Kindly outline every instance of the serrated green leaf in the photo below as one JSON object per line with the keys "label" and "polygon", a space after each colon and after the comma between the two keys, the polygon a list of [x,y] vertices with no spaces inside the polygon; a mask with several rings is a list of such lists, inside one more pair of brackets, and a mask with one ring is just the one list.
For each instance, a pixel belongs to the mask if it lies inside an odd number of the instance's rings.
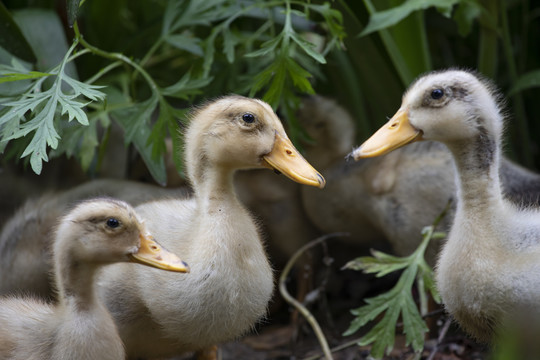
{"label": "serrated green leaf", "polygon": [[[81,95],[93,100],[103,99],[105,94],[95,89],[99,87],[83,83],[70,77],[64,73],[67,60],[77,43],[75,42],[65,55],[62,63],[50,74],[57,76],[52,85],[48,90],[41,89],[45,78],[33,79],[35,82],[29,90],[14,100],[2,103],[8,109],[0,118],[0,126],[3,127],[0,140],[4,147],[9,141],[24,137],[33,132],[32,138],[22,153],[21,157],[30,156],[30,163],[34,171],[38,174],[42,171],[42,161],[48,161],[47,148],[57,149],[60,136],[56,127],[56,122],[60,121],[60,116],[67,113],[69,121],[76,119],[81,125],[88,125],[88,119],[82,108],[88,104],[75,99]],[[64,93],[62,86],[65,82],[73,89],[73,94]]]}
{"label": "serrated green leaf", "polygon": [[74,100],[75,96],[70,97],[68,96],[59,96],[58,100],[62,107],[61,114],[63,115],[68,112],[68,121],[75,119],[82,125],[88,125],[88,119],[85,113],[82,109],[89,103],[84,103]]}
{"label": "serrated green leaf", "polygon": [[[150,120],[158,102],[157,94],[153,93],[151,97],[144,101],[136,104],[128,108],[119,110],[112,113],[115,118],[125,131],[124,141],[126,145],[133,141],[134,137],[139,133],[141,129],[145,128],[149,129]],[[146,145],[147,137],[144,141],[145,146]],[[147,133],[150,134],[150,129]]]}
{"label": "serrated green leaf", "polygon": [[316,51],[316,46],[302,38],[298,35],[298,34],[294,33],[290,36],[308,55],[318,62],[322,64],[326,64],[326,60],[325,60],[324,56]]}
{"label": "serrated green leaf", "polygon": [[228,27],[223,30],[222,34],[224,43],[223,50],[229,63],[233,63],[235,58],[234,54],[235,47],[238,43],[238,39],[233,35]]}
{"label": "serrated green leaf", "polygon": [[204,55],[202,48],[200,45],[201,39],[185,33],[181,34],[168,35],[166,38],[165,36],[165,41],[176,48],[180,49],[201,57]]}
{"label": "serrated green leaf", "polygon": [[276,108],[282,93],[285,85],[286,75],[286,67],[279,64],[281,63],[277,63],[274,74],[273,73],[272,79],[270,83],[270,86],[266,92],[263,96],[263,100],[270,104],[274,108]]}
{"label": "serrated green leaf", "polygon": [[419,351],[423,348],[424,342],[424,334],[429,330],[422,318],[410,293],[408,296],[403,297],[404,303],[401,309],[401,313],[403,324],[403,331],[406,336],[406,345],[411,344],[415,351]]}
{"label": "serrated green leaf", "polygon": [[352,320],[351,325],[344,335],[350,335],[357,331],[363,326],[385,312],[383,318],[360,340],[359,345],[365,345],[372,344],[371,355],[376,358],[380,358],[392,349],[397,321],[401,314],[403,321],[403,331],[406,336],[408,346],[410,344],[417,353],[424,347],[424,333],[428,330],[413,299],[412,288],[418,275],[418,287],[421,303],[425,303],[425,292],[430,290],[437,300],[438,296],[436,291],[431,269],[425,261],[424,256],[427,245],[435,233],[433,224],[422,229],[423,239],[418,248],[410,255],[406,257],[398,257],[377,251],[372,251],[373,257],[362,257],[349,262],[349,268],[357,268],[369,272],[377,272],[379,276],[400,269],[404,269],[396,285],[390,290],[375,297],[366,299],[364,306],[350,311],[356,318]]}
{"label": "serrated green leaf", "polygon": [[293,81],[293,84],[301,91],[308,94],[314,94],[315,92],[312,87],[308,79],[312,75],[300,66],[291,58],[286,58],[286,67],[290,77]]}
{"label": "serrated green leaf", "polygon": [[262,44],[260,49],[244,55],[246,57],[254,57],[265,56],[272,52],[274,52],[282,40],[284,35],[280,33],[281,34],[272,39],[267,41]]}
{"label": "serrated green leaf", "polygon": [[382,320],[375,325],[358,343],[362,346],[372,344],[372,347],[370,352],[372,357],[379,359],[383,357],[385,350],[389,352],[393,348],[395,336],[395,327],[401,310],[397,307],[389,307],[389,308]]}
{"label": "serrated green leaf", "polygon": [[154,92],[151,97],[141,103],[135,104],[131,107],[112,112],[111,113],[116,121],[124,130],[125,134],[124,138],[126,144],[133,143],[155,181],[162,186],[166,185],[167,177],[164,159],[161,157],[156,159],[153,155],[153,151],[154,144],[148,142],[152,132],[150,125],[150,119],[158,103],[158,96]]}
{"label": "serrated green leaf", "polygon": [[96,120],[89,122],[89,127],[84,131],[79,153],[78,154],[80,161],[81,166],[84,171],[88,170],[95,156],[97,146],[99,145],[97,130],[97,121]]}
{"label": "serrated green leaf", "polygon": [[204,78],[204,77],[193,79],[191,77],[191,72],[186,72],[179,81],[172,85],[165,88],[160,92],[164,95],[187,100],[191,96],[197,95],[201,93],[203,88],[210,84],[213,78],[212,77]]}
{"label": "serrated green leaf", "polygon": [[97,89],[104,88],[104,86],[93,85],[84,83],[72,78],[66,74],[63,73],[62,80],[69,84],[73,90],[75,96],[83,95],[93,101],[102,100],[105,98],[105,94]]}
{"label": "serrated green leaf", "polygon": [[393,7],[387,10],[375,12],[371,17],[368,24],[361,33],[360,36],[364,36],[377,31],[388,28],[396,24],[408,16],[413,12],[426,9],[430,7],[436,7],[441,13],[449,14],[453,6],[461,0],[408,0],[399,6]]}

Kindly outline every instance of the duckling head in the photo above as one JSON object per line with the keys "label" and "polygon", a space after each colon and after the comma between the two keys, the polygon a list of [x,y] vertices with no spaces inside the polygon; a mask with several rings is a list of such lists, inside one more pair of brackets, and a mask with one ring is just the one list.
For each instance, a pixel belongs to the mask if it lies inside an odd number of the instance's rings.
{"label": "duckling head", "polygon": [[57,257],[68,253],[72,263],[104,264],[118,262],[134,262],[166,270],[178,272],[189,272],[189,266],[174,254],[169,252],[157,243],[146,229],[143,222],[127,203],[111,199],[95,199],[82,202],[66,215],[59,225],[57,231],[58,240],[55,244],[55,253]]}
{"label": "duckling head", "polygon": [[294,146],[287,136],[280,120],[270,106],[261,100],[232,95],[220,98],[195,109],[192,113],[190,123],[185,134],[185,151],[187,172],[193,185],[200,182],[205,178],[208,169],[217,169],[221,171],[230,171],[241,169],[266,167],[277,171],[297,182],[323,188],[326,180],[303,157]]}
{"label": "duckling head", "polygon": [[394,116],[363,144],[352,152],[352,156],[357,160],[361,158],[382,155],[409,143],[422,140],[433,140],[448,143],[464,141],[481,136],[492,136],[498,138],[502,131],[503,123],[498,104],[498,96],[489,82],[470,72],[461,70],[447,70],[427,74],[416,80],[404,94],[401,107]]}

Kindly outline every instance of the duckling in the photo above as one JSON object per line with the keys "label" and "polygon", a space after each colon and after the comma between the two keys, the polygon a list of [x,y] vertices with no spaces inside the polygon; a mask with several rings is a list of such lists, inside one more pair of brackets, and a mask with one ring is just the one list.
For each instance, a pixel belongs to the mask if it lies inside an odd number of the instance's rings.
{"label": "duckling", "polygon": [[58,304],[53,305],[37,299],[27,298],[7,297],[0,299],[0,359],[52,359],[125,359],[125,351],[112,317],[94,291],[94,279],[98,270],[105,265],[117,262],[134,262],[174,272],[189,272],[188,266],[175,255],[167,251],[154,241],[133,209],[126,203],[110,199],[96,199],[82,202],[62,218],[56,232],[54,247],[55,278],[58,292]]}
{"label": "duckling", "polygon": [[540,214],[538,208],[525,208],[517,206],[506,199],[502,190],[499,172],[501,161],[501,136],[503,129],[503,118],[499,104],[499,97],[490,82],[471,72],[460,70],[447,70],[428,74],[416,80],[405,93],[399,110],[388,122],[360,147],[352,152],[355,159],[380,155],[414,141],[425,140],[439,141],[446,145],[452,155],[456,171],[457,204],[453,224],[436,266],[437,285],[446,309],[469,334],[481,341],[491,341],[500,328],[508,322],[525,315],[531,318],[538,314],[540,299]]}
{"label": "duckling", "polygon": [[279,119],[270,106],[263,101],[234,95],[220,98],[195,109],[185,133],[185,158],[186,172],[194,192],[193,198],[152,201],[137,206],[136,210],[145,221],[149,229],[166,246],[173,251],[181,249],[184,258],[191,266],[190,276],[179,278],[166,273],[146,273],[118,264],[105,270],[101,279],[101,292],[118,325],[120,334],[126,346],[128,356],[149,357],[167,357],[190,351],[196,351],[238,337],[252,328],[256,322],[264,316],[273,291],[273,274],[257,226],[252,217],[238,199],[233,184],[233,174],[240,169],[267,167],[278,171],[296,182],[322,188],[325,184],[324,178],[302,157],[289,140]]}
{"label": "duckling", "polygon": [[66,191],[48,193],[37,198],[28,200],[5,224],[0,235],[0,295],[13,294],[31,294],[44,299],[52,299],[54,295],[53,288],[53,279],[50,275],[53,265],[51,252],[55,226],[63,215],[78,202],[100,196],[107,196],[122,200],[134,206],[149,200],[186,196],[190,193],[187,188],[168,189],[132,181],[111,179],[101,179],[85,183]]}

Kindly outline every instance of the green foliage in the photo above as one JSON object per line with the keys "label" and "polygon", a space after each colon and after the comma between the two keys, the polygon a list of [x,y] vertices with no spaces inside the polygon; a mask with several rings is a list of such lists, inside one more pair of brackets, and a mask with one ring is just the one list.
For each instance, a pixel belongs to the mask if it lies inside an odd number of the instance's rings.
{"label": "green foliage", "polygon": [[509,94],[512,95],[518,92],[537,87],[540,87],[540,70],[534,70],[523,75],[515,82],[514,86],[510,89]]}
{"label": "green foliage", "polygon": [[26,40],[19,28],[18,28],[11,15],[6,8],[3,3],[0,2],[0,35],[0,46],[23,60],[32,62],[36,61],[36,57],[32,49]]}
{"label": "green foliage", "polygon": [[386,10],[375,12],[371,15],[369,22],[360,35],[364,36],[369,34],[395,25],[406,18],[413,12],[426,9],[430,7],[435,7],[446,16],[450,16],[453,6],[461,0],[408,0],[399,5]]}
{"label": "green foliage", "polygon": [[[68,121],[69,112],[62,116],[62,106],[57,107],[54,122],[59,144],[55,150],[49,145],[42,159],[68,155],[76,156],[85,170],[99,174],[99,155],[109,145],[120,142],[136,148],[157,181],[164,183],[164,138],[171,136],[176,148],[181,148],[181,139],[176,135],[183,127],[183,117],[189,107],[208,98],[230,93],[261,97],[280,111],[293,141],[302,140],[305,135],[295,116],[301,95],[315,92],[335,98],[350,111],[357,122],[359,143],[384,122],[387,116],[396,110],[403,91],[420,73],[449,66],[476,68],[489,77],[505,92],[512,88],[509,111],[515,120],[508,132],[509,154],[527,165],[540,165],[538,149],[530,145],[539,141],[540,128],[532,119],[540,116],[540,107],[535,100],[538,91],[536,70],[540,69],[540,52],[534,40],[540,35],[534,16],[538,11],[539,5],[529,1],[443,0],[366,0],[362,1],[236,0],[162,0],[144,1],[68,0],[66,9],[60,11],[51,1],[5,0],[0,7],[0,17],[5,27],[0,32],[0,91],[2,104],[15,100],[43,78],[42,90],[49,90],[57,77],[50,69],[57,69],[72,43],[74,29],[81,30],[74,36],[78,43],[63,72],[83,84],[104,86],[105,99],[90,100],[81,94],[76,101],[87,104],[82,108],[89,120],[88,126]],[[32,139],[27,136],[4,141],[4,162],[11,156],[21,157]],[[108,138],[109,127],[117,123],[126,130],[124,139]],[[75,91],[63,80],[63,94],[72,95]],[[174,153],[178,172],[182,171],[181,153]],[[32,119],[34,113],[28,110],[20,120],[22,124]],[[132,121],[130,107],[143,112]],[[61,22],[65,15],[68,19],[68,27]]]}
{"label": "green foliage", "polygon": [[[344,35],[341,14],[327,3],[306,3],[288,0],[262,1],[213,0],[209,1],[183,0],[157,1],[152,8],[146,8],[149,19],[135,36],[150,46],[134,59],[127,49],[118,48],[115,53],[91,44],[93,40],[109,44],[114,43],[114,38],[96,38],[92,31],[87,38],[76,21],[77,17],[85,18],[85,25],[90,27],[99,20],[91,16],[95,8],[101,6],[98,0],[86,2],[71,0],[67,2],[68,19],[75,32],[75,40],[61,63],[51,69],[37,71],[30,66],[10,59],[11,63],[21,66],[2,65],[0,83],[18,83],[19,92],[12,97],[1,100],[0,126],[2,150],[12,143],[11,154],[30,158],[30,164],[35,173],[41,173],[42,161],[48,161],[49,156],[76,155],[85,170],[95,165],[98,147],[106,146],[107,129],[115,121],[124,131],[124,144],[135,146],[156,181],[163,185],[166,180],[164,157],[166,149],[164,139],[171,135],[176,149],[181,149],[181,138],[178,134],[183,126],[180,122],[194,99],[232,92],[254,96],[261,96],[275,107],[282,107],[285,113],[292,115],[301,93],[314,93],[312,83],[314,74],[320,76],[317,67],[326,63],[325,55],[342,42]],[[321,39],[327,45],[320,49],[304,35],[315,25],[325,29]],[[86,80],[82,81],[64,71],[68,64],[73,65],[76,58],[77,68]],[[228,73],[222,71],[224,66],[241,67],[242,76],[226,78]],[[174,163],[181,174],[183,167],[180,153],[174,152]],[[110,28],[106,33],[119,36],[126,30],[120,27],[117,32]],[[25,35],[33,37],[33,27],[26,27]],[[39,21],[40,11],[32,14]],[[73,119],[77,119],[78,125],[70,124]],[[94,54],[92,62],[85,59]],[[27,134],[33,135],[29,144]],[[105,85],[103,92],[96,90]],[[51,84],[44,80],[55,79]],[[298,127],[292,118],[291,125]],[[153,30],[158,23],[159,31]],[[103,60],[95,62],[96,56]]]}
{"label": "green foliage", "polygon": [[[385,352],[390,352],[393,347],[396,327],[398,321],[401,317],[403,325],[403,331],[406,336],[406,345],[411,345],[415,352],[422,351],[424,343],[424,334],[428,330],[421,316],[425,314],[427,307],[427,295],[428,291],[438,304],[440,299],[435,286],[432,270],[426,262],[424,256],[427,245],[432,238],[444,238],[444,233],[434,232],[434,226],[430,226],[423,229],[423,239],[417,250],[408,257],[397,257],[377,251],[372,251],[373,257],[360,257],[346,264],[345,268],[373,273],[379,278],[392,272],[403,270],[402,274],[394,287],[386,293],[365,300],[366,305],[351,311],[356,317],[351,323],[349,329],[343,334],[346,336],[351,335],[383,313],[384,315],[359,342],[360,346],[372,344],[371,355],[376,358],[382,358]],[[413,287],[415,283],[418,290],[421,312],[417,307],[413,297]]]}
{"label": "green foliage", "polygon": [[[79,101],[81,97],[86,98],[91,101],[103,100],[105,94],[97,90],[100,86],[86,84],[72,78],[64,72],[65,66],[71,53],[77,44],[76,41],[69,50],[61,64],[55,69],[51,70],[49,74],[32,72],[20,74],[10,73],[1,78],[11,81],[15,78],[19,80],[26,79],[37,79],[27,91],[12,99],[0,103],[4,108],[0,116],[1,138],[0,145],[3,149],[10,141],[24,137],[33,132],[32,138],[20,157],[30,156],[30,163],[35,173],[40,174],[42,169],[42,161],[48,161],[47,150],[47,145],[53,149],[57,149],[60,136],[57,130],[61,116],[66,115],[70,123],[74,118],[82,125],[89,125],[87,116],[83,109],[88,103]],[[44,80],[50,76],[56,76],[51,88],[43,89]],[[66,94],[61,87],[65,84],[72,90]],[[16,71],[17,67],[10,70]]]}

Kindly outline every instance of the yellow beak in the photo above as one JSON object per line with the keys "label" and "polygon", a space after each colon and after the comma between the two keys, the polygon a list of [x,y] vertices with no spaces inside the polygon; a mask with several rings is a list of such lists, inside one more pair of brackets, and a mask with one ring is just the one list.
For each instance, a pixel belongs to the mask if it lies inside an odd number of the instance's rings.
{"label": "yellow beak", "polygon": [[140,234],[140,249],[135,253],[130,255],[130,261],[161,269],[170,271],[186,273],[190,271],[189,266],[176,255],[168,251],[157,243],[153,239],[150,235],[146,235]]}
{"label": "yellow beak", "polygon": [[272,151],[263,157],[263,165],[272,169],[277,170],[296,182],[307,185],[315,186],[320,188],[324,188],[326,182],[322,175],[310,165],[298,151],[287,137],[280,134],[276,130],[275,135],[275,141]]}
{"label": "yellow beak", "polygon": [[422,132],[411,125],[408,116],[407,110],[400,109],[393,117],[358,148],[353,151],[352,155],[356,161],[361,158],[372,157],[383,155],[402,146],[412,142],[421,140],[422,136]]}

